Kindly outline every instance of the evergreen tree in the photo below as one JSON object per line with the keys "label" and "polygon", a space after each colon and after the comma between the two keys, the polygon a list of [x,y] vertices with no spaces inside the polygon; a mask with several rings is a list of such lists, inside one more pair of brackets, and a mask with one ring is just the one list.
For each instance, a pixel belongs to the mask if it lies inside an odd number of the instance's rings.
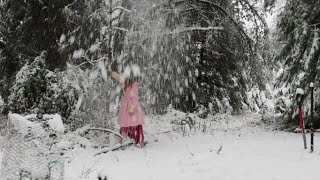
{"label": "evergreen tree", "polygon": [[1,37],[0,54],[0,66],[2,71],[0,79],[1,79],[2,89],[0,91],[1,95],[7,100],[9,89],[12,84],[12,81],[16,72],[27,62],[31,62],[44,51],[47,51],[46,67],[52,70],[58,68],[65,69],[67,60],[66,52],[60,51],[59,44],[58,45],[60,36],[67,30],[66,28],[67,20],[63,10],[66,5],[72,1],[70,0],[54,1],[22,0],[6,0],[1,1],[0,12],[0,33]]}
{"label": "evergreen tree", "polygon": [[[164,2],[160,1],[146,2],[131,2],[131,12],[127,17],[126,23],[121,24],[121,28],[128,30],[127,32],[121,32],[122,38],[126,41],[122,44],[121,53],[127,55],[120,64],[122,66],[129,63],[138,63],[142,67],[148,67],[145,78],[149,93],[144,94],[152,94],[156,109],[164,109],[169,103],[173,104],[176,108],[186,111],[194,111],[196,104],[208,107],[209,103],[216,103],[216,101],[224,101],[231,102],[231,106],[235,109],[241,109],[241,100],[245,99],[245,91],[249,88],[245,84],[256,84],[263,79],[260,72],[254,70],[260,63],[258,60],[254,61],[257,56],[258,43],[256,43],[249,37],[236,14],[236,5],[230,1],[207,1],[203,0],[195,1],[186,1],[172,1]],[[246,12],[259,19],[255,22],[260,22],[264,18],[252,11],[252,5],[245,1],[244,8],[240,10]],[[257,29],[258,36],[264,33],[264,25],[261,29]],[[147,3],[150,9],[145,9]]]}
{"label": "evergreen tree", "polygon": [[[289,0],[279,18],[280,18],[278,25],[278,35],[280,43],[283,44],[281,50],[276,59],[277,61],[282,63],[284,70],[278,81],[277,86],[280,87],[285,87],[289,88],[289,92],[294,98],[295,89],[299,87],[305,90],[307,95],[309,90],[308,86],[310,82],[315,82],[316,86],[320,86],[317,82],[319,79],[319,62],[320,53],[319,46],[319,30],[320,26],[319,22],[320,12],[320,2],[315,0],[305,0],[299,1]],[[291,114],[295,114],[296,108],[295,104],[293,101],[291,108],[287,113],[289,122],[294,124],[298,123],[295,116]],[[316,115],[318,118],[319,108],[318,101],[316,101]],[[305,96],[307,101],[304,105],[309,106],[309,97]]]}

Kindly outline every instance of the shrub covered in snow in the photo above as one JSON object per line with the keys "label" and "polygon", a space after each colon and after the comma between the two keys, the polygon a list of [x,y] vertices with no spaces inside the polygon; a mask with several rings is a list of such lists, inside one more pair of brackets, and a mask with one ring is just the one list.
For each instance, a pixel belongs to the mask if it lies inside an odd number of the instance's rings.
{"label": "shrub covered in snow", "polygon": [[52,115],[44,115],[43,118],[37,118],[35,113],[25,116],[18,114],[9,113],[8,118],[10,126],[7,127],[10,135],[6,137],[6,141],[4,145],[2,164],[0,164],[0,169],[1,179],[57,179],[55,175],[60,177],[63,172],[63,157],[65,149],[59,144],[63,143],[64,131],[64,125],[62,122],[60,115],[56,114]]}
{"label": "shrub covered in snow", "polygon": [[4,103],[4,102],[1,96],[0,97],[0,111],[1,113],[3,109],[5,104]]}
{"label": "shrub covered in snow", "polygon": [[78,94],[75,87],[73,86],[72,81],[69,81],[68,77],[66,72],[51,71],[46,68],[45,59],[45,53],[42,53],[42,55],[35,58],[35,60],[30,64],[25,64],[16,75],[16,79],[14,84],[10,90],[10,93],[8,106],[12,112],[21,113],[30,113],[35,112],[39,110],[45,113],[58,113],[67,118],[71,115],[72,111],[74,108],[78,98]]}
{"label": "shrub covered in snow", "polygon": [[119,97],[121,90],[117,83],[113,83],[113,80],[106,75],[104,63],[99,63],[91,69],[82,70],[80,67],[68,64],[66,70],[61,72],[53,72],[47,69],[44,63],[45,56],[38,56],[31,64],[27,64],[20,70],[16,76],[16,80],[14,85],[11,89],[11,94],[9,98],[9,106],[11,111],[15,113],[25,114],[26,113],[36,113],[39,111],[43,113],[52,114],[56,113],[61,114],[64,120],[63,121],[73,129],[81,127],[85,124],[89,124],[98,127],[113,127],[114,123],[110,118],[117,113],[117,105],[119,101]]}
{"label": "shrub covered in snow", "polygon": [[71,117],[69,118],[71,123],[72,129],[79,128],[85,124],[89,124],[95,127],[113,127],[113,122],[111,117],[116,115],[117,109],[117,105],[119,101],[120,87],[118,83],[114,83],[112,79],[107,75],[105,64],[101,60],[93,68],[84,70],[80,69],[79,67],[68,64],[68,67],[65,73],[65,79],[72,82],[72,87],[75,88],[78,95],[78,98],[73,110]]}

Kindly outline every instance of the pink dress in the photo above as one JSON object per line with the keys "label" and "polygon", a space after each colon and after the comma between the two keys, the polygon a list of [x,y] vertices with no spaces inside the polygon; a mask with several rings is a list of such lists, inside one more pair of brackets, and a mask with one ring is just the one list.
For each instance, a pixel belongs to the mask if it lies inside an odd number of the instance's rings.
{"label": "pink dress", "polygon": [[[139,100],[138,84],[139,83],[135,82],[131,85],[133,86],[128,86],[124,91],[124,95],[121,102],[119,114],[118,118],[118,122],[121,128],[122,127],[131,127],[140,125],[144,125],[144,121],[143,112],[140,105]],[[131,105],[135,105],[137,109],[136,112],[132,115],[129,114],[129,109]],[[124,79],[119,75],[115,76],[117,77],[113,77],[120,82],[123,88],[124,88]]]}

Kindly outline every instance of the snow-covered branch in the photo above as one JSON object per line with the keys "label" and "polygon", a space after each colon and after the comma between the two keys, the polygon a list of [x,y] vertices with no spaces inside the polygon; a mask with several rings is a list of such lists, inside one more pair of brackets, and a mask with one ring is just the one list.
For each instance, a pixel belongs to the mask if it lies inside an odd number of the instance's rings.
{"label": "snow-covered branch", "polygon": [[68,8],[76,3],[78,0],[74,0],[73,2],[65,6],[65,8]]}
{"label": "snow-covered branch", "polygon": [[[142,41],[149,38],[161,36],[175,34],[183,33],[189,31],[210,31],[214,30],[215,31],[220,31],[224,30],[224,28],[219,26],[218,27],[214,27],[211,26],[207,27],[190,27],[178,28],[172,31],[167,31],[156,33],[150,36],[146,36],[145,38],[139,39],[139,41]],[[134,31],[132,35],[137,34],[143,34],[143,32],[139,31],[135,32]]]}
{"label": "snow-covered branch", "polygon": [[124,28],[116,27],[111,27],[114,29],[126,32],[128,32],[128,29]]}
{"label": "snow-covered branch", "polygon": [[126,12],[131,13],[131,11],[130,10],[125,8],[121,6],[117,6],[115,7],[114,7],[112,11],[119,10],[125,11]]}
{"label": "snow-covered branch", "polygon": [[110,133],[111,133],[118,136],[118,137],[123,138],[122,135],[112,130],[103,128],[89,128],[84,131],[90,131],[94,130],[99,131],[104,131]]}
{"label": "snow-covered branch", "polygon": [[265,28],[269,27],[268,26],[266,20],[262,17],[261,16],[258,12],[255,7],[254,7],[246,0],[240,0],[240,2],[242,5],[246,4],[254,15],[260,20]]}
{"label": "snow-covered branch", "polygon": [[245,37],[249,43],[250,41],[249,45],[252,41],[252,40],[247,34],[244,30],[238,23],[224,8],[217,4],[208,0],[198,0],[199,2],[206,3],[218,9],[228,17],[237,28],[240,33],[241,33],[243,37],[244,35],[244,39]]}
{"label": "snow-covered branch", "polygon": [[215,30],[219,31],[220,30],[224,30],[224,28],[222,27],[217,26],[219,27],[214,27],[210,26],[208,27],[191,27],[180,30],[180,31],[178,29],[178,32],[190,31],[200,30],[204,31]]}

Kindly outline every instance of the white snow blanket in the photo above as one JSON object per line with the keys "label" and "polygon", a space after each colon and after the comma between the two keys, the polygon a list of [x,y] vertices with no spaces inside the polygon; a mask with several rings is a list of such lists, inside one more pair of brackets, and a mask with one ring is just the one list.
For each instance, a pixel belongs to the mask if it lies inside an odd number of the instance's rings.
{"label": "white snow blanket", "polygon": [[49,127],[53,130],[57,132],[63,133],[65,130],[65,128],[62,120],[60,115],[59,114],[56,114],[52,115],[44,115],[44,118],[51,118],[48,121]]}
{"label": "white snow blanket", "polygon": [[4,142],[4,138],[0,135],[0,178],[1,176],[1,168],[2,164],[3,154],[4,149],[3,146]]}
{"label": "white snow blanket", "polygon": [[40,135],[44,134],[45,131],[44,130],[39,123],[32,122],[28,120],[27,119],[27,118],[23,116],[18,114],[10,113],[9,115],[8,113],[9,122],[13,124],[13,128],[19,133],[24,136],[25,135],[29,134],[27,133],[32,133],[32,134],[40,136]]}
{"label": "white snow blanket", "polygon": [[[37,116],[34,114],[23,116],[18,114],[12,113],[8,114],[8,116],[10,123],[12,123],[15,130],[17,130],[20,134],[25,135],[29,133],[31,133],[35,135],[41,135],[45,133],[44,129],[43,128],[39,122],[32,122],[27,119],[31,118],[35,118]],[[57,132],[63,133],[65,129],[63,122],[60,115],[56,114],[52,115],[47,115],[47,114],[43,116],[43,118],[48,120],[49,128]]]}
{"label": "white snow blanket", "polygon": [[[145,133],[145,137],[148,142],[147,146],[142,149],[134,146],[126,149],[108,153],[97,156],[92,156],[97,150],[89,148],[85,149],[77,148],[70,152],[74,158],[65,168],[65,179],[72,180],[86,179],[95,180],[100,173],[112,180],[136,179],[143,180],[160,180],[164,179],[173,180],[192,180],[196,179],[207,180],[281,180],[304,179],[317,179],[318,175],[310,172],[317,172],[320,164],[320,141],[319,134],[315,134],[315,142],[316,146],[314,154],[304,149],[301,134],[297,134],[272,131],[258,124],[261,118],[259,114],[252,114],[244,116],[216,115],[218,116],[206,118],[206,132],[200,131],[193,133],[191,128],[188,136],[182,137],[181,133],[173,131],[167,132],[173,129],[171,121],[184,118],[185,114],[177,111],[172,111],[163,116],[146,117]],[[201,128],[202,121],[198,119]]]}
{"label": "white snow blanket", "polygon": [[[10,113],[8,115],[9,121],[12,125],[12,132],[17,132],[9,136],[5,141],[0,137],[0,180],[15,179],[19,179],[19,173],[25,171],[31,174],[34,179],[44,179],[50,172],[48,164],[49,161],[58,159],[60,157],[59,153],[51,154],[51,150],[54,153],[54,149],[58,149],[68,143],[64,143],[64,141],[60,141],[57,145],[49,149],[49,147],[55,143],[54,141],[46,138],[51,131],[47,132],[44,127],[44,122],[32,121],[29,119],[33,118],[37,118],[35,114],[24,116],[18,114]],[[54,131],[59,133],[63,133],[65,129],[61,117],[57,114],[52,115],[44,115],[44,119],[48,124],[50,129]],[[56,166],[51,168],[51,172]]]}

